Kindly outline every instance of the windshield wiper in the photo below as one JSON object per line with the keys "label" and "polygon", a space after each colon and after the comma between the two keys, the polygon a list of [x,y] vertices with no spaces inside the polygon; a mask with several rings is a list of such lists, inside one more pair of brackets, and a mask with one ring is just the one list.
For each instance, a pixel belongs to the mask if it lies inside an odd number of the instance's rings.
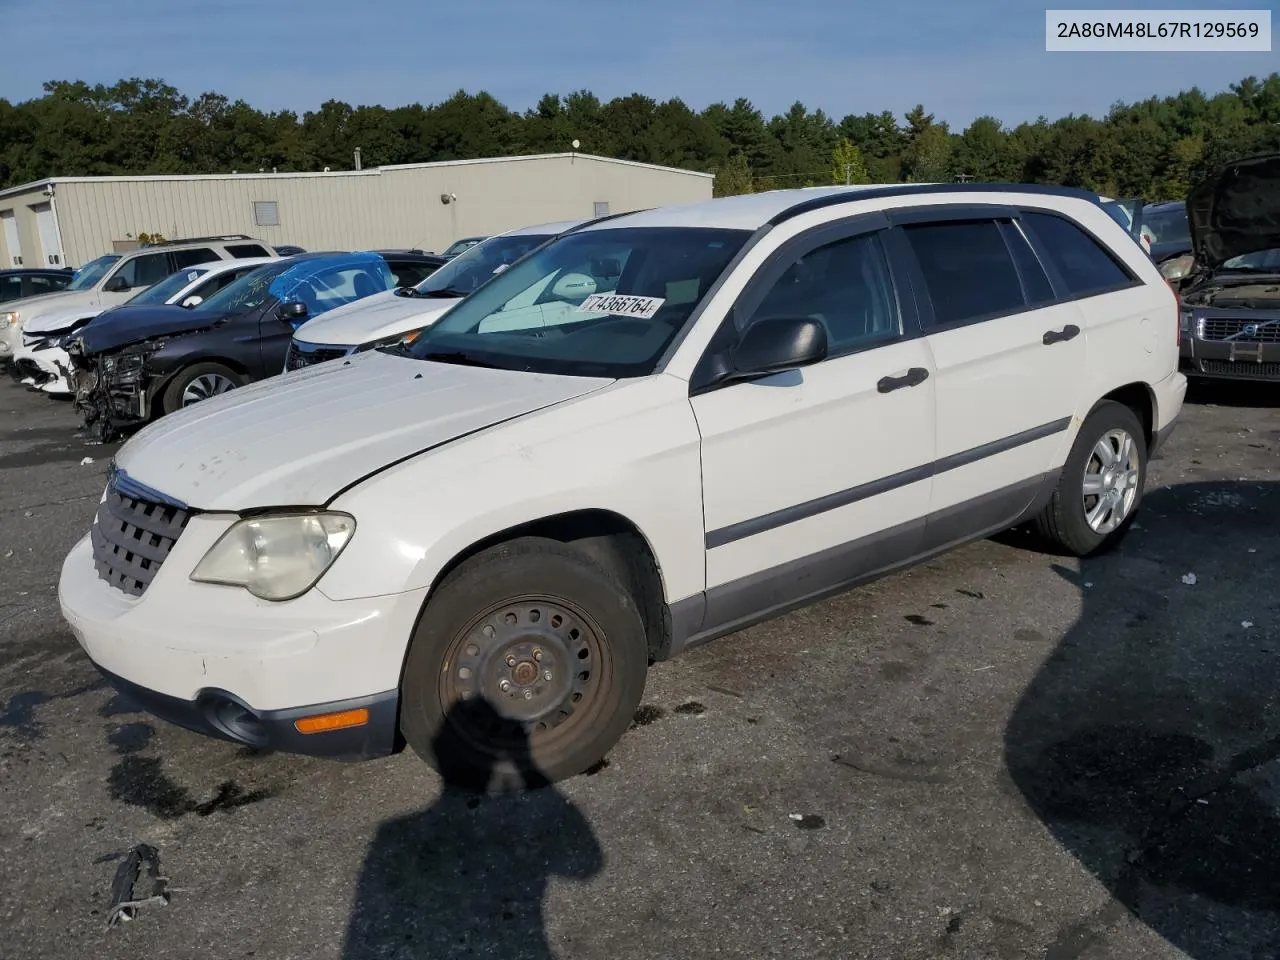
{"label": "windshield wiper", "polygon": [[432,351],[424,354],[414,355],[416,359],[494,369],[508,369],[502,366],[485,361],[473,355],[460,351]]}
{"label": "windshield wiper", "polygon": [[459,298],[466,297],[470,291],[464,291],[446,287],[438,290],[420,291],[418,296],[437,298]]}
{"label": "windshield wiper", "polygon": [[426,296],[413,286],[397,287],[394,292],[398,296],[410,298],[418,298]]}

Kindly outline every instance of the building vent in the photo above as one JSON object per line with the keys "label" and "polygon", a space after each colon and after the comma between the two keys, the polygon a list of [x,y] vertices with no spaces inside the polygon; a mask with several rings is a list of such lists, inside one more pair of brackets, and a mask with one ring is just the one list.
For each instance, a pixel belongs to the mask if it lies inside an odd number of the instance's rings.
{"label": "building vent", "polygon": [[255,225],[260,226],[279,226],[277,201],[253,201]]}

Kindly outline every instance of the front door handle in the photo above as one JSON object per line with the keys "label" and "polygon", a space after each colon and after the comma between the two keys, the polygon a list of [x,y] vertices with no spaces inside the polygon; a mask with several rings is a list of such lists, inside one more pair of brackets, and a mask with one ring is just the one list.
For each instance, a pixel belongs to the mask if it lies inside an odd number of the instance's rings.
{"label": "front door handle", "polygon": [[929,374],[928,370],[924,368],[913,367],[908,370],[906,374],[900,377],[885,376],[878,381],[877,388],[880,393],[888,393],[901,388],[913,387],[922,383],[928,378]]}
{"label": "front door handle", "polygon": [[1080,334],[1080,328],[1076,325],[1068,324],[1060,331],[1048,331],[1044,333],[1042,341],[1045,346],[1061,342],[1069,341]]}

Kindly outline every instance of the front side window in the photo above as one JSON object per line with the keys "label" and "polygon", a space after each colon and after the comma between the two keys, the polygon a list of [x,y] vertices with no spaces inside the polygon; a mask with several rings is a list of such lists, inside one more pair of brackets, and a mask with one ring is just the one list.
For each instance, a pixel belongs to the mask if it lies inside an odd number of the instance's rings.
{"label": "front side window", "polygon": [[22,277],[15,275],[9,276],[0,276],[0,302],[4,302],[22,298]]}
{"label": "front side window", "polygon": [[190,295],[197,295],[207,300],[215,294],[241,278],[258,269],[260,265],[252,265],[230,270],[222,271],[209,278],[190,292]]}
{"label": "front side window", "polygon": [[1028,212],[1022,215],[1022,221],[1033,233],[1061,275],[1071,296],[1083,296],[1115,289],[1131,282],[1131,276],[1101,244],[1081,228],[1061,217],[1050,214]]}
{"label": "front side window", "polygon": [[120,259],[120,255],[106,255],[89,262],[76,271],[71,282],[68,286],[67,290],[84,290],[93,288],[105,275],[110,268]]}
{"label": "front side window", "polygon": [[[416,358],[579,376],[626,377],[648,375],[748,237],[748,231],[689,227],[612,227],[564,235],[505,270],[456,306],[415,340],[408,353]],[[425,282],[429,285],[447,266]]]}
{"label": "front side window", "polygon": [[1022,309],[1026,304],[1018,273],[998,222],[994,220],[969,221],[912,225],[903,228],[920,265],[932,304],[935,325],[943,325],[976,320]]}
{"label": "front side window", "polygon": [[152,305],[165,304],[187,286],[195,281],[208,270],[202,269],[188,268],[172,274],[161,281],[130,298],[126,303],[132,306],[152,304]]}
{"label": "front side window", "polygon": [[751,314],[744,326],[768,318],[810,318],[820,321],[826,328],[829,353],[834,354],[897,336],[900,331],[899,309],[888,264],[879,236],[875,234],[864,234],[819,247],[796,259]]}
{"label": "front side window", "polygon": [[158,253],[137,256],[125,262],[113,277],[118,276],[124,278],[130,288],[148,287],[170,275],[169,253]]}

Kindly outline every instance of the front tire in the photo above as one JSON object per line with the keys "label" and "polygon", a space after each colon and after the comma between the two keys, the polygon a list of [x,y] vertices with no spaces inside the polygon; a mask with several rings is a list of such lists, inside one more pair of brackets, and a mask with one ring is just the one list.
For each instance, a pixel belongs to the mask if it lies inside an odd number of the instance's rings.
{"label": "front tire", "polygon": [[578,774],[602,760],[626,730],[644,693],[649,645],[636,601],[606,568],[571,547],[550,539],[524,538],[483,550],[448,574],[430,598],[414,631],[401,684],[401,730],[408,745],[451,784],[473,789],[499,791],[540,786]]}
{"label": "front tire", "polygon": [[180,371],[170,382],[163,393],[162,412],[166,414],[244,385],[244,377],[221,363],[205,362],[192,365]]}
{"label": "front tire", "polygon": [[1143,427],[1132,409],[1113,401],[1102,401],[1085,420],[1071,449],[1057,487],[1048,505],[1034,522],[1038,533],[1074,556],[1084,557],[1116,544],[1127,532],[1138,510],[1145,486],[1147,466],[1147,447]]}

